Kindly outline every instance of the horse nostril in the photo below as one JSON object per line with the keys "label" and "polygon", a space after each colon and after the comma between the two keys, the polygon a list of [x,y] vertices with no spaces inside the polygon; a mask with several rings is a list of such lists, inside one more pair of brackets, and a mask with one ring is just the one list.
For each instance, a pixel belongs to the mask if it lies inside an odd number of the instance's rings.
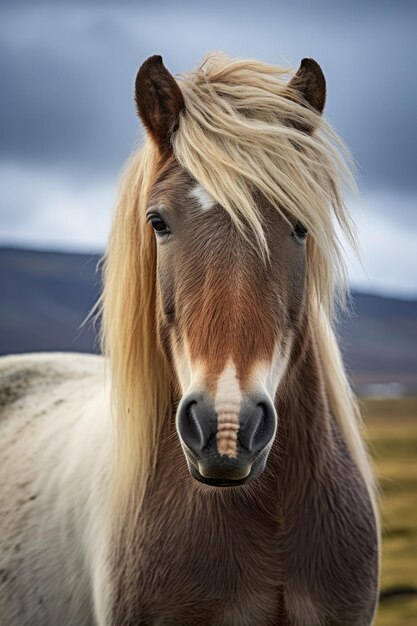
{"label": "horse nostril", "polygon": [[203,440],[203,435],[196,415],[193,409],[197,406],[197,401],[192,400],[183,404],[180,408],[178,416],[178,430],[185,444],[194,452],[201,450],[204,443]]}
{"label": "horse nostril", "polygon": [[197,403],[193,402],[187,407],[187,416],[188,434],[189,438],[197,443],[201,443],[201,431],[199,427],[197,419],[195,414],[193,408]]}
{"label": "horse nostril", "polygon": [[265,430],[264,408],[262,403],[259,403],[258,406],[261,412],[253,433],[251,440],[251,447],[257,447],[258,442],[262,441]]}
{"label": "horse nostril", "polygon": [[276,426],[276,415],[275,410],[272,404],[269,400],[264,400],[246,409],[247,416],[241,429],[238,436],[242,446],[252,454],[258,453],[269,444],[274,435]]}

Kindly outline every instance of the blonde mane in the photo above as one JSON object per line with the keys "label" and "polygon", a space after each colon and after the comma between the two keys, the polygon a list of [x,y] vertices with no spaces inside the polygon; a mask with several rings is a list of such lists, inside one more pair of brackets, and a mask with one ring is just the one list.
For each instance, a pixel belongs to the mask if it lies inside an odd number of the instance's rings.
{"label": "blonde mane", "polygon": [[[309,230],[307,284],[309,314],[320,354],[330,407],[341,428],[353,456],[373,499],[373,477],[359,430],[359,413],[347,379],[332,326],[334,300],[343,301],[346,281],[338,229],[355,249],[355,239],[348,212],[342,197],[345,187],[354,187],[347,152],[335,133],[317,113],[303,105],[298,96],[286,83],[292,72],[256,61],[232,60],[219,53],[208,57],[198,69],[178,80],[185,102],[185,110],[172,140],[173,152],[179,163],[222,205],[236,225],[248,239],[251,232],[260,251],[265,253],[265,240],[261,218],[254,199],[254,191],[261,193],[273,206],[303,223]],[[144,218],[147,195],[157,167],[158,154],[151,140],[147,139],[144,148],[134,156],[125,173],[111,233],[105,267],[102,303],[103,327],[103,350],[110,360],[113,403],[117,432],[117,493],[134,496],[138,510],[153,474],[163,422],[172,416],[171,380],[158,346],[155,325],[155,244]],[[312,134],[301,131],[307,127],[316,129]]]}

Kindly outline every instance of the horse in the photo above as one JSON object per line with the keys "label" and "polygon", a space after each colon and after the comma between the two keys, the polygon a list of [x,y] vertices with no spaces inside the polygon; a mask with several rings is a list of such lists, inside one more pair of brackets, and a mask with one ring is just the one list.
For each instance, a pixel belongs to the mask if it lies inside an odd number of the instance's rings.
{"label": "horse", "polygon": [[323,118],[327,84],[318,62],[304,58],[297,71],[214,53],[191,73],[174,78],[158,55],[148,58],[139,69],[135,85],[136,109],[146,131],[142,147],[132,156],[123,176],[103,268],[103,290],[98,306],[102,339],[102,356],[58,353],[6,356],[1,359],[0,613],[2,626],[157,626],[369,625],[373,622],[377,598],[380,544],[375,482],[361,432],[359,412],[338,347],[335,322],[347,292],[340,232],[355,245],[354,227],[343,198],[354,179],[345,146]]}

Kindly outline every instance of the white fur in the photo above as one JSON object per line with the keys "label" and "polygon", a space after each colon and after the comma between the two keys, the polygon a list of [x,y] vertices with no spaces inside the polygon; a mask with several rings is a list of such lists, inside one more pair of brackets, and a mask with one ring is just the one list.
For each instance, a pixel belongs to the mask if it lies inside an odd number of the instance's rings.
{"label": "white fur", "polygon": [[212,209],[216,205],[216,201],[211,194],[204,189],[199,183],[190,191],[190,196],[198,201],[200,208],[204,211],[208,211]]}
{"label": "white fur", "polygon": [[275,396],[280,383],[287,369],[290,358],[292,345],[291,336],[287,339],[288,342],[285,348],[280,345],[275,346],[274,354],[272,362],[261,362],[253,369],[251,377],[251,385],[255,388],[260,388],[267,392],[270,398],[272,403],[274,403]]}
{"label": "white fur", "polygon": [[217,446],[219,454],[234,457],[236,456],[237,440],[237,433],[239,429],[239,415],[242,396],[238,380],[236,374],[236,369],[233,363],[229,362],[220,376],[218,380],[216,393],[214,401],[214,406],[218,419]]}
{"label": "white fur", "polygon": [[110,468],[112,436],[108,400],[104,384],[104,360],[100,357],[77,355],[50,354],[3,357],[0,361],[0,409],[0,554],[0,621],[2,626],[43,626],[47,624],[65,626],[89,626],[102,623],[97,617],[105,611],[100,599],[109,595],[105,593],[105,541],[108,488],[108,472]]}

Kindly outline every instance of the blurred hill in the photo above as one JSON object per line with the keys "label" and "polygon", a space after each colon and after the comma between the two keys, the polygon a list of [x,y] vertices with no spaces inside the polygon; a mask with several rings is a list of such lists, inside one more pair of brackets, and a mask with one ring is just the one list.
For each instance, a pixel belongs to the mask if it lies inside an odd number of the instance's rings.
{"label": "blurred hill", "polygon": [[[97,269],[99,256],[95,255],[36,251],[0,247],[0,354],[34,351],[56,350],[89,352],[98,350],[94,326],[91,321],[81,326],[87,314],[97,299],[100,289],[100,275]],[[355,385],[360,392],[375,395],[400,395],[404,393],[417,391],[417,301],[402,300],[355,292],[352,295],[352,311],[349,317],[344,317],[338,329],[345,360]]]}
{"label": "blurred hill", "polygon": [[94,328],[92,322],[81,326],[87,314],[97,299],[100,291],[100,276],[96,269],[100,257],[93,255],[0,248],[0,354],[29,352],[34,351],[68,351],[97,352]]}

